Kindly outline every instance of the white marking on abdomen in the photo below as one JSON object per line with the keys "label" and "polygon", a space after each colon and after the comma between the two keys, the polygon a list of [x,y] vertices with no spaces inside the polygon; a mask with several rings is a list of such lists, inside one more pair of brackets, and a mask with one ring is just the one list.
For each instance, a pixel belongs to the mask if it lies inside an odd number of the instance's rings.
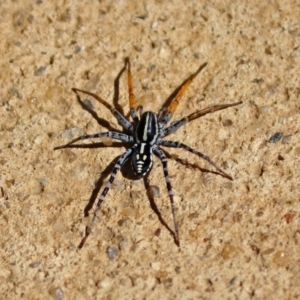
{"label": "white marking on abdomen", "polygon": [[144,153],[144,149],[146,144],[145,143],[141,143],[141,148],[140,153],[143,154]]}
{"label": "white marking on abdomen", "polygon": [[146,117],[144,130],[143,135],[143,141],[147,141],[147,131],[149,120],[149,113],[147,113]]}

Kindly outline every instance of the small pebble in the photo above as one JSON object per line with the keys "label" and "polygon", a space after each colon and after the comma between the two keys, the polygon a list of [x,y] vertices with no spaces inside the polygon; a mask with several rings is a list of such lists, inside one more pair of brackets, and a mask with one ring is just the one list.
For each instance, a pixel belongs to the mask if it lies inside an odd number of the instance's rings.
{"label": "small pebble", "polygon": [[34,76],[39,76],[43,75],[44,71],[45,73],[46,67],[40,67],[34,71]]}
{"label": "small pebble", "polygon": [[153,262],[152,261],[151,266],[153,269],[158,271],[158,269],[159,271],[161,267],[161,263],[159,262]]}
{"label": "small pebble", "polygon": [[272,135],[268,141],[268,142],[272,143],[276,143],[280,141],[283,135],[283,133],[281,132],[276,132],[276,133]]}
{"label": "small pebble", "polygon": [[62,138],[70,140],[74,139],[84,134],[84,133],[83,129],[77,127],[73,127],[71,128],[70,128],[64,131],[61,135]]}
{"label": "small pebble", "polygon": [[161,230],[159,227],[156,231],[155,229],[154,235],[156,236],[160,236],[161,232]]}
{"label": "small pebble", "polygon": [[86,179],[88,175],[88,164],[81,162],[75,165],[74,165],[70,172],[70,176],[74,179],[81,181]]}
{"label": "small pebble", "polygon": [[64,294],[63,290],[59,287],[56,287],[52,288],[49,292],[52,297],[56,300],[62,300],[64,298]]}
{"label": "small pebble", "polygon": [[232,126],[233,122],[229,119],[227,119],[222,122],[222,123],[224,127],[231,126]]}
{"label": "small pebble", "polygon": [[124,249],[128,247],[129,243],[127,238],[122,239],[119,243],[119,247],[120,249]]}
{"label": "small pebble", "polygon": [[34,268],[36,268],[42,263],[39,261],[35,262],[31,263],[30,262],[29,267]]}
{"label": "small pebble", "polygon": [[10,188],[12,186],[16,186],[16,182],[15,179],[10,179],[12,180],[7,180],[5,181],[8,188]]}
{"label": "small pebble", "polygon": [[287,251],[283,250],[280,250],[276,252],[273,258],[273,263],[277,264],[278,265],[283,265],[287,263],[289,259],[289,255],[288,255]]}
{"label": "small pebble", "polygon": [[227,245],[225,245],[221,252],[221,257],[222,255],[223,259],[227,260],[228,259],[233,258],[236,252],[236,251],[235,247],[229,244]]}
{"label": "small pebble", "polygon": [[70,163],[74,162],[77,158],[77,156],[74,152],[69,149],[66,149],[65,151],[66,157],[69,163]]}
{"label": "small pebble", "polygon": [[149,190],[151,195],[153,198],[157,198],[160,197],[160,190],[158,186],[152,185],[150,186],[150,190]]}
{"label": "small pebble", "polygon": [[117,257],[117,256],[119,252],[119,250],[117,248],[113,247],[108,247],[106,252],[107,252],[108,257],[111,261],[112,260]]}
{"label": "small pebble", "polygon": [[282,142],[283,144],[287,144],[291,141],[292,137],[292,135],[284,135],[282,138]]}

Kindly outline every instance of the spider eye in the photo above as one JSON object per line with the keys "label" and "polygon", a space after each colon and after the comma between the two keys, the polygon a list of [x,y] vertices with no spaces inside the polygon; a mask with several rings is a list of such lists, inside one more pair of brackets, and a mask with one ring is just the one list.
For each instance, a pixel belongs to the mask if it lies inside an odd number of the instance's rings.
{"label": "spider eye", "polygon": [[137,145],[133,152],[131,162],[132,168],[135,174],[142,177],[143,176],[149,171],[152,165],[152,148],[149,144],[143,143]]}

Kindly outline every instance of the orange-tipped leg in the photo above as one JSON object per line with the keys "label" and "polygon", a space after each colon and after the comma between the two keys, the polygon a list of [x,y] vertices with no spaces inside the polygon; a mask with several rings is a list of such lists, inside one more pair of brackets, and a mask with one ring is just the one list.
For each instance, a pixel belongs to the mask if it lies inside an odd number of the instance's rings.
{"label": "orange-tipped leg", "polygon": [[199,69],[186,80],[176,95],[167,108],[166,107],[162,114],[162,121],[164,124],[168,123],[171,119],[178,106],[179,102],[186,91],[190,85],[193,81],[196,76],[206,67],[207,63],[203,63],[199,68]]}

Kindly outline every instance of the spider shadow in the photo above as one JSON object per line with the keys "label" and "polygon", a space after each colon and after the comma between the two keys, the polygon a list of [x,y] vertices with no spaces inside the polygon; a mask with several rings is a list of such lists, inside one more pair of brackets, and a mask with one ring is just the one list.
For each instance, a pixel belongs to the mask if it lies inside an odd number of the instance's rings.
{"label": "spider shadow", "polygon": [[[54,150],[65,149],[70,148],[87,149],[85,148],[90,149],[107,148],[108,146],[103,143],[105,142],[95,142],[97,143],[87,144],[68,144],[60,146],[55,147]],[[121,142],[112,142],[112,144],[108,147],[113,148],[120,148],[125,146],[126,148],[126,144]]]}
{"label": "spider shadow", "polygon": [[115,108],[124,116],[124,111],[121,105],[120,105],[118,100],[119,100],[120,89],[119,88],[120,79],[122,75],[126,69],[127,63],[128,58],[125,58],[125,63],[123,67],[118,74],[115,80],[114,81],[114,88],[113,103]]}
{"label": "spider shadow", "polygon": [[[111,174],[115,166],[116,161],[118,160],[120,156],[118,156],[112,160],[106,168],[102,171],[100,176],[97,180],[87,205],[84,209],[84,217],[88,217],[90,212],[99,196],[98,196],[100,191],[104,184],[105,179]],[[176,237],[174,230],[172,230],[168,224],[164,219],[156,204],[153,196],[150,190],[149,176],[150,172],[148,172],[143,178],[145,188],[150,205],[151,208],[157,216],[160,222],[170,233],[173,237],[175,244],[179,247],[179,242]],[[123,166],[120,171],[123,177],[130,180],[138,180],[142,178],[136,176],[132,170],[129,159]],[[80,243],[77,248],[81,249],[84,245],[86,240],[89,235],[86,227],[86,232]]]}
{"label": "spider shadow", "polygon": [[229,179],[222,174],[222,173],[208,169],[200,167],[199,165],[195,163],[191,163],[186,160],[179,157],[174,158],[164,149],[163,149],[168,159],[173,160],[183,165],[187,168],[191,169],[195,169],[199,170],[203,173],[207,173],[211,174],[218,175],[220,176]]}
{"label": "spider shadow", "polygon": [[[118,160],[120,156],[117,156],[116,158],[112,160],[106,168],[102,171],[100,176],[97,180],[96,183],[89,200],[88,203],[84,209],[84,217],[88,217],[89,216],[89,212],[93,207],[96,200],[100,191],[100,190],[104,183],[104,181],[112,172],[115,166],[116,161]],[[84,245],[90,233],[88,231],[88,225],[86,228],[85,234],[78,246],[78,249],[81,249]]]}
{"label": "spider shadow", "polygon": [[89,212],[93,207],[96,200],[100,191],[100,190],[104,183],[104,181],[112,172],[115,166],[116,161],[118,160],[121,155],[119,155],[111,161],[107,167],[102,171],[100,176],[97,180],[95,184],[95,186],[93,190],[89,200],[88,203],[84,209],[84,217],[88,217],[89,216]]}
{"label": "spider shadow", "polygon": [[[100,118],[93,108],[93,106],[81,100],[81,98],[77,93],[76,97],[78,102],[82,108],[83,109],[90,113],[91,115],[97,122],[100,126],[106,128],[108,131],[123,132],[111,126],[111,124],[106,120],[102,118]],[[119,72],[116,77],[114,81],[114,87],[113,102],[114,106],[120,113],[124,115],[124,112],[118,101],[119,100],[120,88],[120,79],[122,75],[126,69],[126,59],[123,67]]]}
{"label": "spider shadow", "polygon": [[77,102],[79,103],[83,110],[85,110],[89,113],[91,114],[91,115],[97,122],[100,126],[105,128],[109,131],[115,131],[116,129],[112,127],[108,121],[104,119],[99,117],[98,115],[92,107],[92,106],[87,103],[81,99],[79,95],[77,95],[76,98],[77,98]]}
{"label": "spider shadow", "polygon": [[[90,211],[93,207],[98,197],[100,191],[104,184],[105,179],[111,174],[115,166],[116,161],[119,159],[120,155],[119,155],[109,163],[109,165],[102,171],[100,176],[97,180],[87,205],[84,209],[84,216],[88,217]],[[151,208],[157,216],[161,224],[169,231],[173,238],[176,245],[179,247],[179,242],[174,231],[168,224],[164,219],[160,211],[150,190],[150,182],[149,178],[150,170],[143,178],[145,188],[150,205]],[[123,177],[130,180],[138,180],[142,178],[136,176],[132,170],[129,159],[127,161],[123,166],[120,171]],[[190,163],[180,158],[173,159],[189,168],[198,169],[202,172],[217,174],[222,176],[222,174],[205,169],[199,167],[198,165]],[[89,234],[86,231],[86,233],[79,245],[78,248],[82,248]],[[89,148],[90,145],[76,145],[80,148]],[[117,143],[112,147],[118,147],[123,146],[125,144]],[[167,158],[171,159],[171,155],[166,151]],[[73,146],[72,144],[68,146]],[[105,147],[104,145],[101,146]],[[97,144],[92,145],[93,146]]]}
{"label": "spider shadow", "polygon": [[[119,159],[121,155],[119,155],[112,160],[106,168],[102,171],[100,176],[97,180],[95,184],[95,188],[93,190],[90,198],[88,202],[88,203],[84,209],[84,216],[87,217],[89,216],[89,212],[93,207],[95,202],[98,197],[101,188],[103,187],[104,181],[112,172],[118,159]],[[129,159],[122,167],[120,171],[123,177],[128,178],[126,179],[134,180],[138,179],[137,177],[132,175],[134,173],[131,171],[129,171],[130,166],[128,164]],[[120,143],[116,143],[109,147],[122,147],[126,146],[126,148],[128,148],[126,144]]]}
{"label": "spider shadow", "polygon": [[[157,206],[153,196],[151,192],[150,184],[149,175],[151,172],[152,167],[144,177],[142,177],[149,202],[151,208],[157,216],[161,224],[169,231],[173,238],[176,245],[179,247],[179,241],[177,240],[176,233],[170,227],[163,217]],[[121,170],[122,176],[130,180],[138,180],[142,178],[137,176],[136,176],[133,171],[131,165],[130,160],[128,160],[124,165]]]}
{"label": "spider shadow", "polygon": [[[98,197],[100,191],[104,184],[105,179],[111,174],[115,166],[116,161],[119,159],[120,155],[111,161],[107,167],[102,171],[100,176],[97,180],[87,205],[84,209],[84,217],[88,217],[90,211],[93,207]],[[161,224],[169,231],[173,238],[175,243],[178,247],[180,246],[175,232],[170,227],[163,217],[157,206],[153,196],[150,190],[150,182],[149,178],[150,170],[143,178],[145,188],[150,205],[151,208],[157,216]],[[134,174],[130,165],[130,160],[128,160],[123,166],[120,171],[123,177],[130,180],[137,180],[142,179]],[[223,176],[222,174],[204,169],[194,164],[189,163],[182,159],[178,158],[174,160],[188,167],[198,169],[203,172],[212,173]],[[104,147],[106,146],[100,143],[96,143],[91,145],[68,145],[67,147],[75,148],[76,146],[79,148],[98,148],[100,146]],[[86,232],[78,247],[80,250],[84,245],[86,240],[89,235],[86,227]],[[116,143],[111,147],[118,147],[125,145],[121,143]],[[166,151],[167,158],[171,158],[171,155]],[[97,145],[98,147],[94,147]]]}
{"label": "spider shadow", "polygon": [[166,222],[162,216],[162,215],[157,206],[153,196],[151,192],[150,191],[150,185],[149,176],[150,172],[148,172],[143,178],[144,183],[151,209],[152,209],[157,216],[161,224],[169,231],[173,238],[175,244],[179,247],[180,247],[179,241],[177,238],[175,231],[171,229],[167,222]]}

